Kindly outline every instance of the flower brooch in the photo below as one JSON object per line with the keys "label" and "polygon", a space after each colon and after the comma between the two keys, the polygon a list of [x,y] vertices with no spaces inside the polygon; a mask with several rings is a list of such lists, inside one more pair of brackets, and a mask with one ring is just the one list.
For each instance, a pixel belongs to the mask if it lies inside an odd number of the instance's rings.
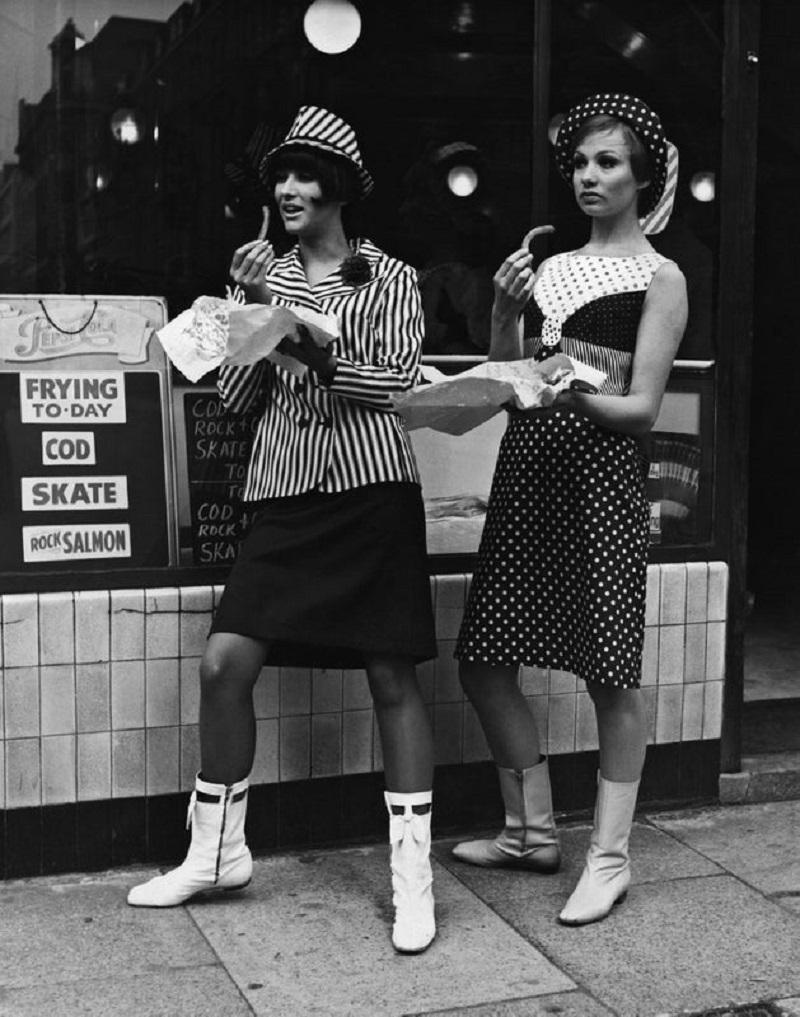
{"label": "flower brooch", "polygon": [[372,276],[370,265],[366,258],[360,254],[352,254],[343,260],[341,264],[341,274],[343,282],[354,287],[363,285],[370,281]]}

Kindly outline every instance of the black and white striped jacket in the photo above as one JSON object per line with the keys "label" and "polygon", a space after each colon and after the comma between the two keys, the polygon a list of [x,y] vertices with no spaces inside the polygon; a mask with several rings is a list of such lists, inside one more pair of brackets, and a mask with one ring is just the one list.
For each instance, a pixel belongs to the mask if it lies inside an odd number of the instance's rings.
{"label": "black and white striped jacket", "polygon": [[337,492],[381,481],[420,481],[404,422],[391,408],[391,396],[417,384],[423,334],[423,319],[415,272],[410,266],[385,254],[368,240],[361,240],[356,249],[370,263],[371,281],[357,287],[344,282],[339,269],[313,287],[308,284],[297,247],[273,263],[265,279],[278,305],[298,304],[337,317],[341,336],[332,348],[338,360],[333,382],[324,387],[310,370],[302,380],[266,360],[250,367],[221,366],[217,385],[224,404],[232,412],[243,412],[265,397],[265,408],[255,436],[243,495],[245,502],[294,495],[308,491]]}

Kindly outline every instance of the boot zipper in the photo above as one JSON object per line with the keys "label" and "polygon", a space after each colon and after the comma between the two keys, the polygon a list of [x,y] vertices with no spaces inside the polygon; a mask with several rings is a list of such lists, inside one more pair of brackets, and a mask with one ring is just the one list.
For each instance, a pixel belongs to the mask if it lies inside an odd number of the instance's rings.
{"label": "boot zipper", "polygon": [[228,805],[232,794],[233,788],[232,786],[226,786],[222,804],[223,808],[215,868],[215,884],[218,882],[221,862],[221,856],[224,838]]}
{"label": "boot zipper", "polygon": [[524,855],[528,849],[527,842],[528,817],[527,812],[527,803],[525,797],[524,774],[522,770],[515,770],[514,772],[518,787],[518,797],[519,803],[521,824],[520,839],[520,852]]}

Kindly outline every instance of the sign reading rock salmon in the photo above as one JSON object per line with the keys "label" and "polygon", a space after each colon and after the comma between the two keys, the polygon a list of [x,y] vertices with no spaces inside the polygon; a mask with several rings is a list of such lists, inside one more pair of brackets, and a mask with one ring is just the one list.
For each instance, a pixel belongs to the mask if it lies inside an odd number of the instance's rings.
{"label": "sign reading rock salmon", "polygon": [[77,524],[72,526],[23,527],[24,559],[28,562],[50,562],[63,557],[70,560],[81,559],[95,559],[99,557],[127,558],[131,556],[130,537],[130,528],[128,524],[94,526],[87,524]]}
{"label": "sign reading rock salmon", "polygon": [[0,410],[3,439],[0,443],[0,520],[5,538],[0,544],[0,571],[21,572],[32,568],[78,570],[99,567],[106,559],[127,567],[173,565],[177,551],[177,529],[173,500],[169,369],[158,343],[149,340],[167,316],[159,298],[59,297],[0,297]]}

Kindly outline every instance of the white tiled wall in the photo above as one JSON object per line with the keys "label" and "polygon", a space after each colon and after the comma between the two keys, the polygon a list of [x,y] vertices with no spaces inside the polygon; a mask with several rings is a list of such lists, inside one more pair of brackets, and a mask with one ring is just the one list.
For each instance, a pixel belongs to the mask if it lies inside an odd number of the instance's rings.
{"label": "white tiled wall", "polygon": [[[0,598],[2,681],[0,685],[0,807],[10,808],[169,793],[189,788],[198,767],[198,665],[220,587],[180,588],[7,595]],[[642,684],[650,722],[650,740],[658,744],[720,737],[728,572],[724,562],[653,565],[649,567]],[[254,692],[259,739],[252,780],[261,783],[363,772],[382,768],[381,750],[364,671],[267,667]],[[472,762],[490,758],[476,715],[462,694],[452,654],[470,577],[455,575],[432,578],[440,656],[418,668],[420,684],[431,712],[438,764]],[[526,667],[520,673],[521,687],[537,718],[543,744],[550,755],[596,749],[593,708],[584,687],[571,673]]]}

